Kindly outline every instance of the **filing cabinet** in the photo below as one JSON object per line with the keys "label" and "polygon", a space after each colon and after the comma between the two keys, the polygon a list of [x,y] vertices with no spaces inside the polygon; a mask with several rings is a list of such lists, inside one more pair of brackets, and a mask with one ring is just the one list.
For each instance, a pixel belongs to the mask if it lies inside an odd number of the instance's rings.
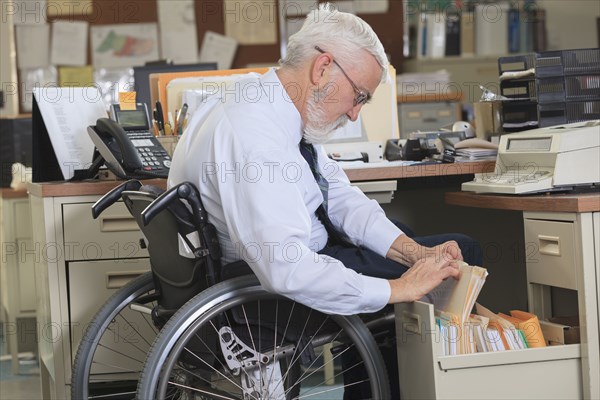
{"label": "filing cabinet", "polygon": [[537,219],[531,216],[524,219],[524,226],[527,261],[527,276],[530,284],[537,284],[568,289],[577,290],[577,285],[575,261],[574,225],[572,221],[559,220],[555,217],[551,220]]}
{"label": "filing cabinet", "polygon": [[20,328],[24,319],[34,319],[36,314],[36,299],[34,265],[34,249],[32,237],[32,227],[29,209],[29,200],[25,190],[17,191],[10,189],[0,189],[0,241],[1,251],[0,278],[1,286],[0,313],[2,308],[6,311],[5,334],[12,358],[11,370],[13,374],[19,374],[19,366],[18,353],[23,349],[20,347],[32,347],[35,342],[35,335],[31,332],[21,332]]}
{"label": "filing cabinet", "polygon": [[443,102],[421,103],[399,103],[398,107],[400,138],[408,138],[411,132],[420,131],[435,131],[460,119],[460,104],[456,102],[444,101]]}
{"label": "filing cabinet", "polygon": [[[77,190],[65,183],[64,193],[57,189],[46,194],[44,184],[30,184],[31,213],[34,241],[41,244],[35,266],[38,301],[38,317],[40,368],[43,399],[58,399],[69,398],[72,363],[85,328],[109,296],[129,281],[150,269],[148,251],[141,248],[139,242],[143,236],[136,223],[121,201],[108,208],[97,220],[92,218],[91,207],[98,198],[118,183],[113,181],[112,185],[100,184],[98,188],[91,184],[76,184]],[[78,191],[87,195],[77,195]]]}
{"label": "filing cabinet", "polygon": [[581,346],[579,344],[541,348],[450,356],[442,356],[440,346],[441,339],[436,329],[433,305],[420,302],[396,304],[395,309],[401,397],[405,399],[483,399],[487,398],[500,399],[517,398],[530,399],[577,399],[583,397],[582,384]]}
{"label": "filing cabinet", "polygon": [[[452,387],[448,379],[459,380],[470,373],[473,387],[479,390],[480,398],[571,398],[600,399],[600,256],[600,197],[598,193],[525,196],[518,197],[462,193],[446,193],[446,203],[466,206],[521,211],[523,219],[524,248],[528,302],[528,310],[542,319],[560,315],[565,310],[576,308],[579,318],[580,344],[541,348],[456,356],[440,356],[435,346],[427,336],[432,334],[433,309],[415,305],[403,305],[397,307],[397,316],[404,321],[398,328],[399,363],[401,386],[405,383],[407,393],[430,398],[468,398],[469,394],[461,393],[461,387]],[[499,364],[505,364],[517,369],[522,362],[531,364],[521,374],[513,375],[512,370],[503,371]],[[489,374],[493,365],[500,379],[491,380]],[[415,335],[415,325],[424,326],[420,335]],[[427,391],[426,384],[434,385],[434,389]],[[449,391],[450,395],[441,393],[438,388]],[[572,295],[576,296],[576,304],[572,302]],[[508,308],[494,311],[508,312]],[[484,393],[481,383],[488,388]],[[410,336],[405,341],[402,336]],[[409,370],[403,372],[403,366]],[[423,376],[424,381],[417,378]]]}

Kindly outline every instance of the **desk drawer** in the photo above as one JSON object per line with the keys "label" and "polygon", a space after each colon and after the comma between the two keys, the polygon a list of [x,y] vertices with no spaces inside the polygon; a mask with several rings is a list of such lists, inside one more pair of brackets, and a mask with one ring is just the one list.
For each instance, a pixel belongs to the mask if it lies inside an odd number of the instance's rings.
{"label": "desk drawer", "polygon": [[104,211],[97,220],[93,220],[91,212],[92,203],[63,204],[64,239],[65,257],[66,261],[73,260],[124,259],[128,258],[149,257],[147,250],[140,248],[139,241],[143,236],[135,220],[128,211],[122,202],[118,202]]}
{"label": "desk drawer", "polygon": [[576,262],[575,253],[575,234],[573,222],[552,221],[524,218],[524,224],[526,251],[527,277],[529,282],[563,288],[577,290]]}
{"label": "desk drawer", "polygon": [[581,345],[570,345],[454,356],[440,356],[440,338],[436,332],[433,306],[422,302],[396,304],[396,327],[401,397],[407,399],[506,399],[510,398],[529,399],[573,399],[582,398]]}
{"label": "desk drawer", "polygon": [[[150,270],[150,259],[135,259],[133,260],[110,260],[70,262],[68,268],[69,288],[68,286],[71,342],[71,355],[75,358],[76,351],[87,327],[108,298],[130,281]],[[129,329],[134,326],[138,329],[151,330],[144,337],[155,337],[152,328],[144,318],[132,311],[127,322],[121,319],[114,321],[115,327],[115,333],[114,340],[124,340]],[[109,362],[116,357],[107,350],[102,358],[106,366],[115,365],[115,362]],[[125,342],[121,348],[129,352],[132,347]],[[70,377],[71,364],[69,363],[66,367],[66,376]],[[114,342],[110,347],[114,349]],[[99,371],[97,366],[94,371]],[[126,367],[120,364],[121,368]],[[122,361],[122,356],[118,359]]]}

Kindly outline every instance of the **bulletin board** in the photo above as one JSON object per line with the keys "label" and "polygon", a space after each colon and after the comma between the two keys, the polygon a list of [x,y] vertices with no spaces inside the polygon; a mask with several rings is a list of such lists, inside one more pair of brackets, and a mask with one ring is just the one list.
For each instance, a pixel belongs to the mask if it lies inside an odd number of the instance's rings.
{"label": "bulletin board", "polygon": [[[86,21],[92,26],[97,25],[129,23],[145,23],[158,21],[156,0],[129,0],[125,1],[113,0],[92,0],[92,6],[87,9],[91,11],[86,15],[72,15],[48,16],[49,22],[59,19],[81,20]],[[398,69],[402,61],[403,53],[403,1],[390,0],[388,12],[384,14],[359,14],[366,22],[370,24],[378,35],[386,50],[391,56],[391,62]],[[225,11],[224,0],[198,0],[194,2],[198,44],[202,43],[205,33],[209,31],[225,34]],[[250,64],[276,64],[280,57],[280,45],[281,41],[279,25],[281,21],[277,17],[277,43],[265,45],[239,45],[234,59],[232,68],[242,68]],[[91,63],[91,56],[88,50],[88,63]],[[270,1],[278,2],[276,0],[265,0]]]}

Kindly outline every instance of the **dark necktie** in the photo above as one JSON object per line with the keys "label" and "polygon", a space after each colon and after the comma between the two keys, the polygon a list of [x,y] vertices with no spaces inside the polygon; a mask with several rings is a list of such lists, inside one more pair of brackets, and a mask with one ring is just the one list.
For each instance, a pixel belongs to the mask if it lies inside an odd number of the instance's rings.
{"label": "dark necktie", "polygon": [[350,241],[345,233],[336,228],[331,221],[327,213],[328,205],[328,195],[329,183],[320,172],[318,166],[318,158],[314,146],[302,139],[300,143],[300,152],[309,165],[316,181],[322,193],[324,199],[315,212],[317,217],[326,229],[329,238],[328,245],[338,245],[351,246]]}

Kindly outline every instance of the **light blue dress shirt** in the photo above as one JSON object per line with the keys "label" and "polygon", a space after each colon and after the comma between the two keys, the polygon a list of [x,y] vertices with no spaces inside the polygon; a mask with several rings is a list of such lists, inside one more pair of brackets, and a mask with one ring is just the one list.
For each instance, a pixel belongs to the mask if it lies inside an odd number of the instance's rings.
{"label": "light blue dress shirt", "polygon": [[[308,306],[327,313],[352,314],[378,311],[390,298],[390,286],[386,280],[361,275],[345,267],[340,261],[315,253],[327,243],[327,233],[314,212],[324,199],[307,163],[299,152],[299,143],[302,137],[302,118],[289,97],[299,92],[299,87],[284,88],[273,68],[264,75],[250,74],[222,87],[219,94],[211,96],[193,113],[190,122],[176,148],[168,181],[169,187],[187,180],[197,185],[211,222],[216,226],[226,262],[245,259],[266,289],[286,296]],[[352,187],[346,175],[338,164],[327,157],[322,147],[316,145],[321,172],[329,182],[328,214],[333,223],[344,231],[356,245],[366,247],[385,257],[393,242],[402,232],[389,221],[376,201],[368,199],[359,189]]]}

